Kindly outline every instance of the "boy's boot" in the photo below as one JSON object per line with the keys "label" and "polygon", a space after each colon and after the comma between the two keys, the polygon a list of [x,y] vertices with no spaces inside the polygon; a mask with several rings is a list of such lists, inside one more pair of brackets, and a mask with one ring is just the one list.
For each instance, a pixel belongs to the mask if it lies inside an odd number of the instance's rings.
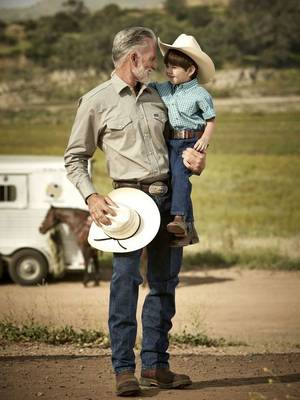
{"label": "boy's boot", "polygon": [[183,237],[187,235],[187,225],[184,220],[184,217],[179,215],[176,215],[173,221],[168,224],[167,227],[167,231],[170,233],[172,233],[181,237]]}

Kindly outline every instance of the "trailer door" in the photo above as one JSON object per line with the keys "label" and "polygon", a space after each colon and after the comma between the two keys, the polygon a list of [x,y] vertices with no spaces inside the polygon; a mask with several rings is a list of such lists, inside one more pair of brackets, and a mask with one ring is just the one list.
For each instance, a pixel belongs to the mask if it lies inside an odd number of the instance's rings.
{"label": "trailer door", "polygon": [[22,208],[26,208],[28,204],[28,192],[27,175],[15,174],[0,174],[0,209],[16,208],[20,209]]}

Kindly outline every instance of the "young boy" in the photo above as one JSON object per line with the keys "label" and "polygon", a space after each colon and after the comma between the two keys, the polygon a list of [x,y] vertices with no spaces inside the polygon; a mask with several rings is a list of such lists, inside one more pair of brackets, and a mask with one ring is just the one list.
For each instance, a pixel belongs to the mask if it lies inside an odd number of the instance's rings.
{"label": "young boy", "polygon": [[214,64],[208,55],[202,51],[194,37],[182,33],[171,46],[158,40],[158,45],[164,57],[164,62],[166,66],[166,74],[169,81],[162,83],[153,82],[149,85],[156,89],[160,95],[168,110],[169,121],[172,129],[168,142],[170,166],[172,182],[172,196],[171,215],[174,215],[174,220],[167,225],[167,230],[177,236],[187,236],[187,223],[193,221],[193,213],[191,199],[192,186],[189,179],[191,173],[184,165],[182,159],[182,153],[186,148],[191,147],[200,152],[205,152],[209,144],[215,125],[215,113],[211,96],[203,87],[199,86],[198,82],[205,83],[211,79],[215,71]]}

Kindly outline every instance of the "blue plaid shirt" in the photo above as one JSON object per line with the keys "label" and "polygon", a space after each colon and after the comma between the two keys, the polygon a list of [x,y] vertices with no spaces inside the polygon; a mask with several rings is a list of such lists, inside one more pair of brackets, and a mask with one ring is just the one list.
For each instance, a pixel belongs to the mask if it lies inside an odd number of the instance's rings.
{"label": "blue plaid shirt", "polygon": [[199,130],[203,130],[206,125],[206,120],[212,119],[216,116],[211,95],[203,87],[199,86],[197,79],[192,80],[178,85],[172,85],[169,81],[162,83],[152,82],[148,85],[157,90],[160,96],[168,109],[169,121],[173,129],[178,130],[186,129]]}

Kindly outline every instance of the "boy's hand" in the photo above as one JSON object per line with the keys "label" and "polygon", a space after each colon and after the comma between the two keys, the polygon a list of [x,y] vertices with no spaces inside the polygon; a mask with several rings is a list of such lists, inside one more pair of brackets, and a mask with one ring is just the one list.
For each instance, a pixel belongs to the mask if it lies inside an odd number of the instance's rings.
{"label": "boy's hand", "polygon": [[202,152],[206,150],[209,144],[209,140],[208,137],[204,136],[203,136],[195,143],[194,148],[196,150]]}

